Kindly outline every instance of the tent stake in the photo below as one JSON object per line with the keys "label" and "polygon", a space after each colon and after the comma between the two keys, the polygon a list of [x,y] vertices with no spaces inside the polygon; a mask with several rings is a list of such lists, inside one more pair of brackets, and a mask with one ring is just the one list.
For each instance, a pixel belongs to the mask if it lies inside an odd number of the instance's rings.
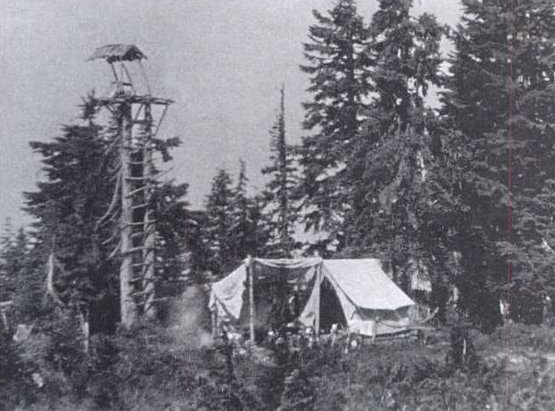
{"label": "tent stake", "polygon": [[250,339],[253,344],[255,343],[255,338],[254,319],[255,315],[254,298],[254,283],[252,265],[252,258],[249,254],[247,257],[247,274],[249,281],[249,305],[250,319],[249,323]]}

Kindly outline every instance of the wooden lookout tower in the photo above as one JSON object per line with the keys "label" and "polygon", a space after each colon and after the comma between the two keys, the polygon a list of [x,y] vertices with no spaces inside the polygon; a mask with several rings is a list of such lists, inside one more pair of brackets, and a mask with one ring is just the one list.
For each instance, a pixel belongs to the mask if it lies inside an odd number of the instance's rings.
{"label": "wooden lookout tower", "polygon": [[[156,228],[151,205],[152,194],[155,187],[157,174],[153,162],[153,152],[155,148],[156,137],[171,100],[152,96],[149,83],[141,61],[147,57],[137,46],[126,44],[114,44],[99,47],[88,60],[104,59],[111,68],[113,79],[110,92],[105,96],[97,97],[98,104],[111,112],[116,124],[116,129],[111,146],[119,150],[119,172],[113,199],[107,212],[100,220],[99,224],[119,218],[119,227],[116,238],[118,244],[113,252],[121,255],[120,278],[121,322],[124,327],[130,327],[140,315],[152,315],[154,311],[156,272]],[[139,73],[140,78],[135,81],[130,73]]]}

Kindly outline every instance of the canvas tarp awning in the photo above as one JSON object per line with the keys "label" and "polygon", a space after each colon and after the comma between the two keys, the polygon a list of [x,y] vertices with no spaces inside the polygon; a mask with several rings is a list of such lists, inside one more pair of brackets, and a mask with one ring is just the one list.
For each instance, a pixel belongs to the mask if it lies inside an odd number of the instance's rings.
{"label": "canvas tarp awning", "polygon": [[[310,294],[297,320],[306,326],[316,326],[321,312],[326,302],[320,299],[322,283],[326,281],[335,291],[348,326],[353,331],[369,335],[399,332],[405,330],[409,325],[409,308],[415,304],[383,271],[378,259],[342,259],[324,260],[320,258],[308,258],[306,259],[283,259],[277,260],[253,259],[250,264],[256,284],[269,283],[281,273],[288,285],[311,286]],[[210,308],[217,313],[218,317],[235,324],[247,322],[245,306],[248,302],[246,295],[248,277],[246,261],[228,276],[212,285]],[[260,317],[263,313],[258,313],[257,323],[264,323],[265,319]]]}
{"label": "canvas tarp awning", "polygon": [[[245,262],[230,274],[217,282],[213,283],[210,300],[210,308],[213,309],[217,306],[225,311],[232,321],[238,321],[240,317],[241,311],[244,303],[243,298],[246,289],[247,277],[247,263]],[[264,280],[265,277],[271,276],[273,272],[284,270],[291,275],[291,282],[303,281],[310,281],[315,273],[316,269],[322,262],[322,258],[308,258],[306,259],[252,259],[252,266],[253,270],[257,276],[257,280]]]}

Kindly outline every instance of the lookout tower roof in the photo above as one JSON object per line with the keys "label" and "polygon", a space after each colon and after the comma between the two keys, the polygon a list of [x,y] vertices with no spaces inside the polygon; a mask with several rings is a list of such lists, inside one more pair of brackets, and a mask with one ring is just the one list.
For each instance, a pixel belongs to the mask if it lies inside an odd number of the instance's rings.
{"label": "lookout tower roof", "polygon": [[129,61],[140,60],[144,58],[146,59],[146,55],[136,46],[132,44],[111,44],[97,48],[91,56],[87,60],[87,61],[99,59],[105,59],[109,63],[117,61]]}

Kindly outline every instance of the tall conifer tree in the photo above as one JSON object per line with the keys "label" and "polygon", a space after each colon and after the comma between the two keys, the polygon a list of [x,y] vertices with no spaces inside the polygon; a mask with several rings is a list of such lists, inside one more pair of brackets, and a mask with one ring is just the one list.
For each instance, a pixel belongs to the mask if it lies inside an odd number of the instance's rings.
{"label": "tall conifer tree", "polygon": [[22,227],[14,233],[7,227],[0,239],[0,301],[12,303],[4,313],[11,327],[19,323],[31,323],[42,314],[48,312],[49,308],[44,302],[45,287],[44,282],[44,251],[40,244],[35,244]]}
{"label": "tall conifer tree", "polygon": [[368,43],[369,35],[362,18],[358,13],[354,0],[338,0],[333,9],[324,14],[313,10],[317,23],[309,27],[309,42],[304,44],[305,54],[308,63],[300,68],[311,76],[308,91],[313,94],[313,100],[304,104],[305,114],[304,128],[314,133],[304,138],[300,150],[303,176],[299,189],[304,196],[303,200],[306,229],[322,230],[329,234],[328,242],[340,238],[339,228],[347,207],[343,190],[347,183],[344,169],[356,137],[360,130],[368,95],[371,89],[368,77],[369,56],[365,49]]}
{"label": "tall conifer tree", "polygon": [[297,186],[298,178],[296,174],[297,170],[293,156],[292,147],[287,144],[286,135],[285,110],[285,98],[284,87],[282,86],[281,93],[280,106],[276,121],[270,132],[271,139],[270,146],[271,154],[270,158],[271,164],[263,169],[261,173],[271,176],[271,180],[267,183],[265,193],[266,207],[271,233],[272,244],[270,246],[269,254],[278,257],[290,257],[295,244],[293,236],[296,224],[299,219],[295,190]]}
{"label": "tall conifer tree", "polygon": [[110,158],[104,154],[109,142],[102,137],[101,128],[94,123],[92,117],[87,117],[87,124],[65,126],[62,135],[51,142],[31,142],[32,148],[42,156],[44,180],[37,183],[39,191],[26,193],[27,203],[26,209],[35,219],[36,235],[48,250],[50,265],[44,265],[44,275],[48,270],[57,272],[50,277],[53,283],[51,288],[59,302],[87,317],[91,315],[92,330],[112,326],[117,320],[117,311],[110,312],[117,300],[117,267],[113,259],[108,258],[109,248],[101,241],[109,237],[110,227],[106,226],[98,232],[94,229],[97,221],[108,206],[110,189],[115,183],[110,172]]}
{"label": "tall conifer tree", "polygon": [[[533,0],[519,3],[511,10],[511,2],[500,0],[463,0],[464,17],[454,36],[456,53],[453,59],[444,102],[452,127],[462,131],[464,137],[466,178],[461,196],[470,210],[464,225],[459,230],[463,236],[463,264],[471,277],[465,283],[468,309],[479,314],[488,300],[493,317],[497,299],[503,297],[505,283],[513,277],[513,313],[516,318],[538,321],[540,309],[529,301],[541,301],[542,293],[553,293],[553,277],[554,255],[550,250],[553,246],[553,189],[555,181],[554,133],[555,115],[554,70],[555,64],[555,3],[551,0]],[[472,288],[484,289],[490,298],[478,298]]]}
{"label": "tall conifer tree", "polygon": [[407,286],[409,281],[404,274],[410,258],[429,264],[439,250],[432,250],[435,238],[426,238],[427,233],[434,228],[428,225],[432,213],[431,164],[434,160],[426,123],[433,118],[433,114],[424,107],[424,99],[430,86],[439,82],[438,69],[442,60],[439,51],[439,42],[444,31],[433,16],[425,14],[417,18],[410,16],[412,1],[381,0],[370,26],[372,40],[367,50],[374,60],[370,75],[376,91],[376,95],[369,109],[363,132],[357,140],[347,170],[352,186],[350,194],[352,209],[346,222],[346,230],[349,234],[347,246],[357,254],[368,254],[380,257],[402,285]]}
{"label": "tall conifer tree", "polygon": [[[113,330],[119,319],[118,247],[116,246],[119,235],[117,220],[117,197],[112,195],[117,189],[118,172],[117,155],[113,141],[113,122],[106,128],[99,125],[94,118],[96,103],[94,96],[89,96],[82,106],[84,123],[65,126],[62,135],[51,142],[31,142],[32,148],[42,156],[44,181],[38,181],[38,191],[25,193],[27,200],[27,211],[36,218],[34,235],[42,250],[48,250],[43,257],[43,275],[49,273],[47,285],[57,303],[80,313],[85,320],[90,319],[90,333],[100,330]],[[170,182],[155,186],[150,206],[157,220],[156,235],[157,258],[156,273],[156,298],[163,297],[176,290],[175,283],[181,273],[183,265],[176,256],[183,249],[187,204],[182,199],[187,189],[187,184],[177,185]],[[160,141],[163,150],[167,150],[169,144]],[[112,214],[105,214],[110,209]]]}
{"label": "tall conifer tree", "polygon": [[253,256],[257,256],[264,252],[265,244],[267,240],[267,232],[262,214],[260,202],[255,198],[249,197],[247,190],[248,179],[246,169],[246,165],[244,161],[240,159],[240,168],[236,186],[233,191],[232,208],[232,218],[231,233],[233,245],[233,254],[234,262],[238,263],[249,255]]}
{"label": "tall conifer tree", "polygon": [[205,206],[206,212],[206,224],[203,228],[204,233],[203,236],[210,253],[208,265],[212,272],[217,275],[223,274],[228,267],[233,263],[233,246],[231,233],[232,227],[233,193],[231,175],[224,169],[219,169],[212,181],[210,192],[207,197]]}

